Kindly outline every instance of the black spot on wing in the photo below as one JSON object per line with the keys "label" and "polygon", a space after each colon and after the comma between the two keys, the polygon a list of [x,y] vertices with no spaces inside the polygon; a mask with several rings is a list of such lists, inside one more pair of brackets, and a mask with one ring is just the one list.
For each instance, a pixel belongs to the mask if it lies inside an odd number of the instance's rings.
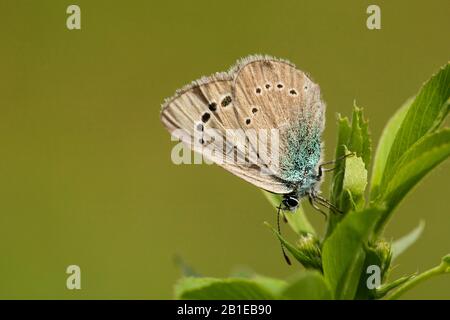
{"label": "black spot on wing", "polygon": [[211,115],[207,112],[205,112],[202,116],[201,120],[203,120],[201,121],[205,123],[210,119]]}
{"label": "black spot on wing", "polygon": [[222,107],[226,107],[227,106],[232,102],[232,98],[230,96],[226,96],[222,101],[221,103]]}
{"label": "black spot on wing", "polygon": [[209,110],[213,112],[217,110],[217,104],[215,102],[211,102],[208,106]]}

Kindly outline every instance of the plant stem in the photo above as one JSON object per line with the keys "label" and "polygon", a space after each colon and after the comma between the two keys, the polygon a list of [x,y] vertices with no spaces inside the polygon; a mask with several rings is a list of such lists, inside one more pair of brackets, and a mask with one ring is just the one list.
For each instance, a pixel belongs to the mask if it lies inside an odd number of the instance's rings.
{"label": "plant stem", "polygon": [[391,300],[395,300],[399,298],[402,294],[416,286],[420,283],[435,276],[446,273],[450,273],[450,268],[449,264],[442,260],[441,264],[422,273],[408,281],[405,284],[401,286],[386,299]]}

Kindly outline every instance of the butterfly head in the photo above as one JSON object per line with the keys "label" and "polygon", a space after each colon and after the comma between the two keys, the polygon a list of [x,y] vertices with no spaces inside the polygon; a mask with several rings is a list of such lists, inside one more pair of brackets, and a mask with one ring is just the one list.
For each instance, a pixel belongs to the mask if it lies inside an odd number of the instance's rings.
{"label": "butterfly head", "polygon": [[291,211],[295,211],[298,207],[299,203],[299,199],[295,196],[291,195],[285,195],[282,201],[282,203],[284,207],[285,210]]}
{"label": "butterfly head", "polygon": [[302,179],[296,183],[290,184],[294,190],[292,193],[286,194],[283,198],[282,203],[286,210],[295,211],[297,208],[301,199],[307,197],[311,195],[316,194],[322,180],[322,176],[315,173],[315,169],[310,171],[308,171],[306,175],[302,177]]}

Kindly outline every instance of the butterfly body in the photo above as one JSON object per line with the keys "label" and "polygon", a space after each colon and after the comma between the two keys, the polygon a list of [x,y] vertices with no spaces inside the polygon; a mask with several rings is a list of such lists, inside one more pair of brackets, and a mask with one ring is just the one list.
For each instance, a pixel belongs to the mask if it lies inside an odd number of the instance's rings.
{"label": "butterfly body", "polygon": [[293,194],[299,199],[305,196],[314,190],[316,185],[320,180],[317,169],[321,158],[321,133],[318,127],[312,128],[303,126],[300,124],[287,132],[288,137],[287,152],[281,156],[280,171],[280,175],[287,184],[292,186]]}
{"label": "butterfly body", "polygon": [[[319,167],[321,156],[321,136],[324,126],[325,105],[321,98],[319,86],[306,74],[287,61],[268,56],[250,56],[241,60],[227,72],[200,79],[178,91],[173,97],[166,100],[162,107],[161,120],[168,130],[176,137],[188,145],[195,151],[234,174],[262,189],[284,196],[282,204],[287,210],[294,210],[302,198],[316,195],[320,180]],[[264,139],[253,132],[262,132],[277,133],[277,139]],[[204,151],[210,147],[225,151],[214,154]],[[245,163],[223,161],[224,157],[228,159],[245,159]],[[210,128],[219,132],[219,139],[208,134]],[[246,139],[240,141],[238,131],[244,133]]]}

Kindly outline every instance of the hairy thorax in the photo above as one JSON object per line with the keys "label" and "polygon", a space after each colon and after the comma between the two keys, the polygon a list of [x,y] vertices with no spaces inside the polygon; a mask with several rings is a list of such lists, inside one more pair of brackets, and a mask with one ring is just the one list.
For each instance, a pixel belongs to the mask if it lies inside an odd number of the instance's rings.
{"label": "hairy thorax", "polygon": [[318,176],[317,169],[321,156],[320,130],[317,128],[299,125],[289,130],[283,137],[286,142],[287,149],[280,161],[281,176],[284,181],[294,189],[293,193],[299,198],[313,190],[318,182]]}

